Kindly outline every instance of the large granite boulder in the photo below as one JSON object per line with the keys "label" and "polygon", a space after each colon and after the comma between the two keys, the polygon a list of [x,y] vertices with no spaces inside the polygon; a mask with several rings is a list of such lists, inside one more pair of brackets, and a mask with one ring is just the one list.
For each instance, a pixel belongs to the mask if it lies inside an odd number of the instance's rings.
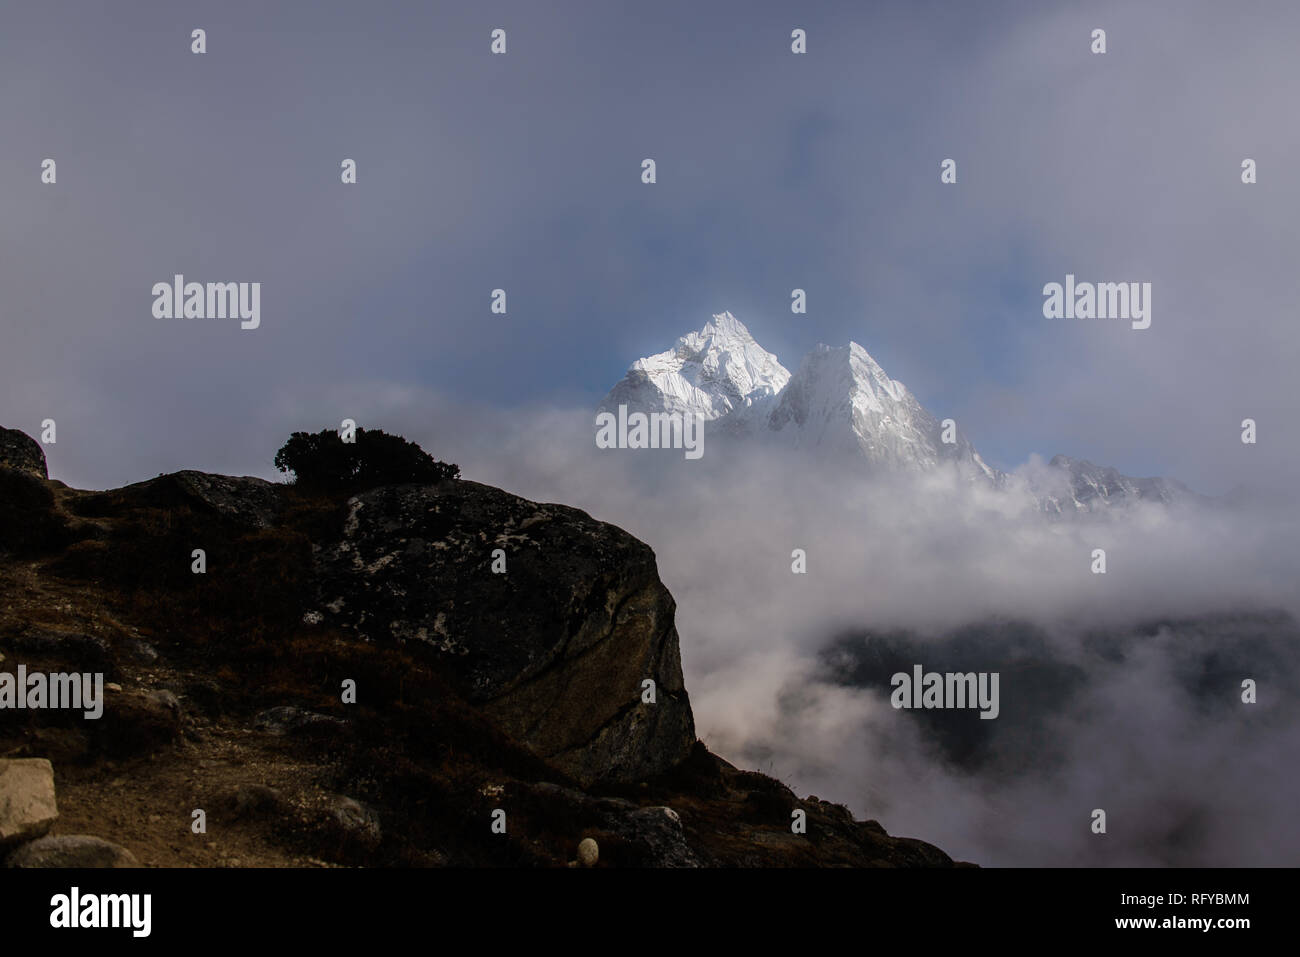
{"label": "large granite boulder", "polygon": [[41,479],[48,479],[47,465],[44,453],[39,443],[21,431],[0,427],[0,467],[13,469],[36,476]]}
{"label": "large granite boulder", "polygon": [[[372,641],[407,643],[434,655],[468,700],[481,706],[507,732],[583,784],[638,781],[672,767],[687,756],[695,740],[693,718],[683,681],[672,597],[660,581],[652,549],[629,534],[571,507],[537,504],[480,483],[457,481],[435,485],[382,487],[350,498],[341,538],[315,550],[319,603],[306,620],[343,626]],[[643,701],[646,681],[654,681],[654,704]]]}

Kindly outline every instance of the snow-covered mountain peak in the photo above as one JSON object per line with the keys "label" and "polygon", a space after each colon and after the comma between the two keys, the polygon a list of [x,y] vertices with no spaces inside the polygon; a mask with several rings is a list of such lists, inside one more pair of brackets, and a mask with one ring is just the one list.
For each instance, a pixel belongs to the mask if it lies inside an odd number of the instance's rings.
{"label": "snow-covered mountain peak", "polygon": [[1137,501],[1175,503],[1198,498],[1184,486],[1170,479],[1133,479],[1109,468],[1060,455],[1016,480],[988,465],[952,421],[933,416],[901,382],[892,379],[862,345],[817,346],[804,357],[793,377],[730,312],[719,312],[699,330],[681,336],[668,351],[638,359],[604,399],[598,411],[615,411],[622,404],[637,412],[699,412],[721,435],[860,467],[913,471],[952,465],[972,481],[1005,489],[1022,488],[1041,511],[1062,515],[1105,510]]}
{"label": "snow-covered mountain peak", "polygon": [[942,426],[899,381],[893,380],[860,344],[852,342],[845,346],[818,345],[804,359],[779,397],[766,423],[770,434],[800,449],[819,449],[821,455],[840,456],[848,453],[874,467],[929,470],[944,462],[955,462],[964,473],[993,482],[997,474],[985,464],[965,438],[957,435],[952,445],[942,442]]}
{"label": "snow-covered mountain peak", "polygon": [[784,398],[773,415],[773,429],[781,429],[790,419],[802,425],[810,415],[849,421],[858,413],[872,413],[886,426],[906,411],[905,406],[920,406],[901,382],[891,379],[863,347],[854,341],[845,346],[834,347],[820,343],[803,359]]}
{"label": "snow-covered mountain peak", "polygon": [[891,379],[864,347],[854,341],[842,346],[819,345],[803,358],[794,376],[756,342],[743,323],[729,312],[716,313],[704,327],[679,338],[670,350],[635,361],[626,375],[603,400],[599,411],[616,411],[620,404],[632,411],[700,413],[724,433],[796,449],[815,450],[820,457],[849,459],[875,467],[928,469],[950,460],[974,476],[992,480],[997,477],[961,435],[951,443],[942,442],[941,425],[900,382]]}
{"label": "snow-covered mountain peak", "polygon": [[709,322],[699,331],[689,333],[680,339],[679,343],[690,341],[702,343],[707,341],[722,344],[733,342],[740,343],[754,343],[753,337],[746,326],[728,311],[717,314],[713,314]]}
{"label": "snow-covered mountain peak", "polygon": [[887,399],[896,402],[904,402],[909,394],[902,383],[890,378],[872,356],[862,346],[855,342],[850,342],[848,348],[850,367],[860,390],[869,391],[874,399]]}
{"label": "snow-covered mountain peak", "polygon": [[601,410],[615,410],[620,403],[645,411],[696,412],[711,420],[764,403],[783,389],[791,376],[774,355],[760,347],[743,324],[728,312],[715,314],[703,328],[683,336],[667,351],[637,360],[601,404]]}
{"label": "snow-covered mountain peak", "polygon": [[1197,498],[1187,487],[1174,480],[1162,477],[1133,477],[1122,474],[1113,467],[1098,466],[1088,461],[1058,454],[1049,461],[1047,474],[1056,476],[1056,482],[1048,484],[1040,480],[1036,491],[1046,510],[1060,513],[1095,511],[1121,504],[1143,501],[1169,504],[1187,501]]}
{"label": "snow-covered mountain peak", "polygon": [[[854,341],[842,346],[818,345],[804,357],[793,375],[755,341],[746,326],[729,312],[721,312],[699,329],[679,338],[670,350],[636,361],[600,404],[600,411],[615,411],[623,404],[631,411],[700,413],[719,434],[861,468],[912,471],[951,465],[973,482],[1009,489],[1009,476],[989,466],[951,420],[934,417],[901,382],[891,379],[864,347]],[[1040,509],[1056,515],[1095,511],[1137,501],[1172,503],[1195,497],[1183,485],[1165,478],[1133,478],[1085,461],[1058,456],[1020,482]]]}

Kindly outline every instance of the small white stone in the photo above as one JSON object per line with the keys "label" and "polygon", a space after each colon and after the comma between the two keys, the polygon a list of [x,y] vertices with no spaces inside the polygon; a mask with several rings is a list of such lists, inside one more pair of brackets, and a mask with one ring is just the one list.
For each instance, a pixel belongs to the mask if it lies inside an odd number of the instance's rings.
{"label": "small white stone", "polygon": [[583,867],[594,867],[599,858],[599,851],[597,842],[591,838],[585,838],[580,843],[578,847],[578,859]]}

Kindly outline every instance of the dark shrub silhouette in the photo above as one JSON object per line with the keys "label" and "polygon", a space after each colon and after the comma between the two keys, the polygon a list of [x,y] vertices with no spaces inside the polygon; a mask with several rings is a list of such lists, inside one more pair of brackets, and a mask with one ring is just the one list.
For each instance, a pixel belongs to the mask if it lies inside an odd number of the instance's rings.
{"label": "dark shrub silhouette", "polygon": [[459,466],[436,460],[416,444],[396,435],[390,435],[380,430],[359,429],[355,432],[355,443],[344,443],[335,430],[324,430],[315,434],[295,432],[275,456],[274,464],[281,472],[292,473],[297,484],[305,488],[324,491],[355,490],[383,485],[413,483],[425,484],[454,479],[459,476]]}

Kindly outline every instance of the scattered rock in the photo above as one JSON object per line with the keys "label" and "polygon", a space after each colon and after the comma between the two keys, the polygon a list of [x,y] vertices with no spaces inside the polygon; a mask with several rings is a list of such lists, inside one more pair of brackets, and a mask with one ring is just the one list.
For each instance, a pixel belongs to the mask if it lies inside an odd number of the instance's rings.
{"label": "scattered rock", "polygon": [[145,693],[144,697],[152,704],[160,708],[177,715],[181,714],[181,704],[176,694],[169,690],[153,690]]}
{"label": "scattered rock", "polygon": [[625,841],[640,846],[648,856],[645,866],[668,867],[698,867],[701,863],[687,844],[679,816],[671,808],[659,806],[643,808],[607,816],[606,821],[608,829]]}
{"label": "scattered rock", "polygon": [[364,846],[377,846],[381,838],[380,818],[374,809],[352,798],[340,795],[331,797],[329,812],[333,820],[346,837]]}
{"label": "scattered rock", "polygon": [[242,784],[227,792],[218,799],[218,805],[228,810],[237,818],[247,818],[279,813],[285,804],[282,794],[274,788],[260,784]]}
{"label": "scattered rock", "polygon": [[528,789],[528,794],[543,799],[537,813],[547,816],[561,812],[578,815],[575,819],[600,834],[607,862],[617,866],[658,867],[698,867],[703,863],[688,846],[679,815],[670,808],[662,806],[641,807],[623,798],[589,796],[583,792],[543,782]]}
{"label": "scattered rock", "polygon": [[153,751],[173,743],[178,739],[181,729],[181,711],[178,698],[167,690],[118,692],[104,710],[104,715],[90,731],[99,736],[108,754],[119,757]]}
{"label": "scattered rock", "polygon": [[0,427],[0,467],[12,469],[32,475],[43,480],[48,478],[47,462],[41,445],[32,438],[21,431]]}
{"label": "scattered rock", "polygon": [[0,849],[43,837],[58,817],[52,765],[44,758],[0,759]]}
{"label": "scattered rock", "polygon": [[26,844],[8,856],[4,866],[15,868],[132,868],[141,866],[134,855],[124,847],[92,835],[62,835],[44,837]]}
{"label": "scattered rock", "polygon": [[142,640],[132,638],[127,640],[124,645],[124,649],[128,657],[137,662],[147,664],[155,663],[159,656],[157,650],[150,644]]}
{"label": "scattered rock", "polygon": [[599,850],[597,842],[591,838],[585,838],[578,844],[578,861],[581,866],[589,868],[595,866],[599,859]]}
{"label": "scattered rock", "polygon": [[35,657],[58,657],[66,670],[76,670],[114,674],[116,670],[107,642],[102,638],[79,631],[61,629],[44,625],[28,624],[8,639],[13,650]]}
{"label": "scattered rock", "polygon": [[254,717],[254,727],[271,734],[282,735],[310,727],[325,727],[334,726],[341,727],[347,724],[342,719],[310,711],[294,706],[279,706],[261,712]]}

